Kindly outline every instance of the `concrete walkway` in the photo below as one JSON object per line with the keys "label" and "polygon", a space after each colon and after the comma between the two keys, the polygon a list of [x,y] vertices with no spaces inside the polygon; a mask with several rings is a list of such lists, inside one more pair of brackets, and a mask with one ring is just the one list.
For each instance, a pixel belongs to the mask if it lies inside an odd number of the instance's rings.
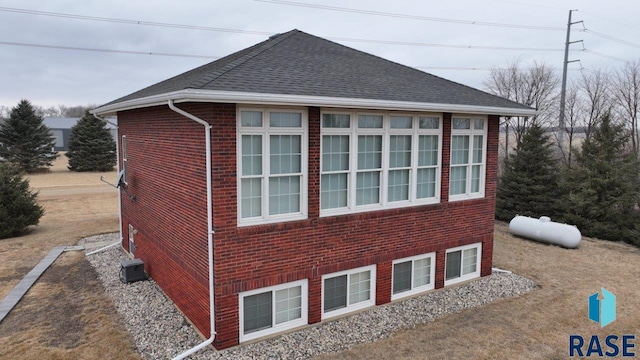
{"label": "concrete walkway", "polygon": [[60,246],[53,248],[11,291],[0,303],[0,323],[17,304],[47,268],[66,250],[83,250],[83,247],[73,247]]}

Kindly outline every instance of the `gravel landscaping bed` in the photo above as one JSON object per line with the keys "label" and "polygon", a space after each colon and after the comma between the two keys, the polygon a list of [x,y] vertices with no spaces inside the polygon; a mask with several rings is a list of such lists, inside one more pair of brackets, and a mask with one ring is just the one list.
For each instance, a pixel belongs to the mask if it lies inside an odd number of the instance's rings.
{"label": "gravel landscaping bed", "polygon": [[[496,300],[528,292],[535,288],[534,282],[518,275],[493,271],[491,275],[460,286],[433,291],[424,295],[382,306],[378,306],[357,314],[290,333],[263,341],[217,352],[211,347],[192,355],[192,359],[304,359],[327,353],[345,350],[357,344],[372,342],[388,337],[397,330],[410,328],[452,313],[486,304]],[[126,285],[121,283],[118,277],[121,260],[129,259],[122,249],[117,246],[87,257],[96,270],[107,293],[122,316],[140,354],[146,359],[165,359],[173,357],[198,344],[203,340],[151,279]],[[94,236],[84,240],[87,242],[118,241],[118,233]]]}

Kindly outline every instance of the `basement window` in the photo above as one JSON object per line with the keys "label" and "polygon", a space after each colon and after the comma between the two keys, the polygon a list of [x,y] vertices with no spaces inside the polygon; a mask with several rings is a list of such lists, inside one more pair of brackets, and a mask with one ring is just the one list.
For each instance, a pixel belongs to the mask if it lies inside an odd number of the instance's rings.
{"label": "basement window", "polygon": [[303,280],[250,291],[239,294],[240,324],[240,342],[248,341],[287,330],[307,324],[308,307],[307,303],[308,291],[308,280]]}
{"label": "basement window", "polygon": [[475,278],[480,276],[481,248],[481,243],[467,245],[446,250],[445,277],[445,286]]}
{"label": "basement window", "polygon": [[326,275],[322,277],[322,319],[326,319],[344,314],[371,306],[375,304],[375,280],[376,272],[375,265],[359,268]]}
{"label": "basement window", "polygon": [[431,253],[400,259],[393,261],[392,290],[391,300],[394,300],[430,290],[434,288],[435,260],[435,253]]}

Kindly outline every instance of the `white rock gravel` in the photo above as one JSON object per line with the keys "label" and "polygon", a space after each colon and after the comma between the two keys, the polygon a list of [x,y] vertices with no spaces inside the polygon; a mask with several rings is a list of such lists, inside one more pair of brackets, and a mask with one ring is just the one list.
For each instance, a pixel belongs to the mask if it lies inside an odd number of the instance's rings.
{"label": "white rock gravel", "polygon": [[[372,342],[388,337],[397,330],[411,328],[446,315],[531,291],[536,287],[533,281],[514,274],[495,271],[492,275],[455,287],[433,291],[420,296],[382,306],[378,306],[357,314],[310,327],[256,343],[241,346],[217,352],[211,346],[192,355],[191,359],[303,359],[348,349],[358,344]],[[122,316],[140,354],[146,359],[169,359],[204,341],[152,280],[123,285],[119,279],[120,262],[129,257],[117,246],[87,257],[97,273],[108,295],[113,301],[117,310]],[[119,234],[105,234],[84,239],[84,243],[117,241]]]}

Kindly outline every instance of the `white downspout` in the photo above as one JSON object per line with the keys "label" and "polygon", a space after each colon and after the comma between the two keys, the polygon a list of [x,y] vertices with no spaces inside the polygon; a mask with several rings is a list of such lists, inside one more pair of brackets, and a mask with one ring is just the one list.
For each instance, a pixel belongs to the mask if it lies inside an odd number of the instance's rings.
{"label": "white downspout", "polygon": [[[119,172],[119,148],[120,144],[119,133],[119,129],[118,124],[105,119],[94,113],[92,113],[93,116],[105,123],[108,123],[116,127],[116,155],[117,161],[116,165]],[[118,203],[119,221],[119,225],[120,243],[124,241],[123,234],[122,210],[121,197],[121,187],[118,187]],[[89,255],[91,254],[86,254]]]}
{"label": "white downspout", "polygon": [[195,116],[180,109],[175,106],[172,99],[168,99],[168,107],[175,112],[199,123],[205,126],[206,156],[206,170],[207,196],[208,250],[209,272],[210,332],[210,338],[196,346],[174,357],[173,360],[180,360],[204,348],[212,343],[216,335],[215,328],[214,288],[213,271],[213,235],[214,233],[212,219],[212,189],[211,166],[211,137],[210,135],[211,125],[207,122]]}

